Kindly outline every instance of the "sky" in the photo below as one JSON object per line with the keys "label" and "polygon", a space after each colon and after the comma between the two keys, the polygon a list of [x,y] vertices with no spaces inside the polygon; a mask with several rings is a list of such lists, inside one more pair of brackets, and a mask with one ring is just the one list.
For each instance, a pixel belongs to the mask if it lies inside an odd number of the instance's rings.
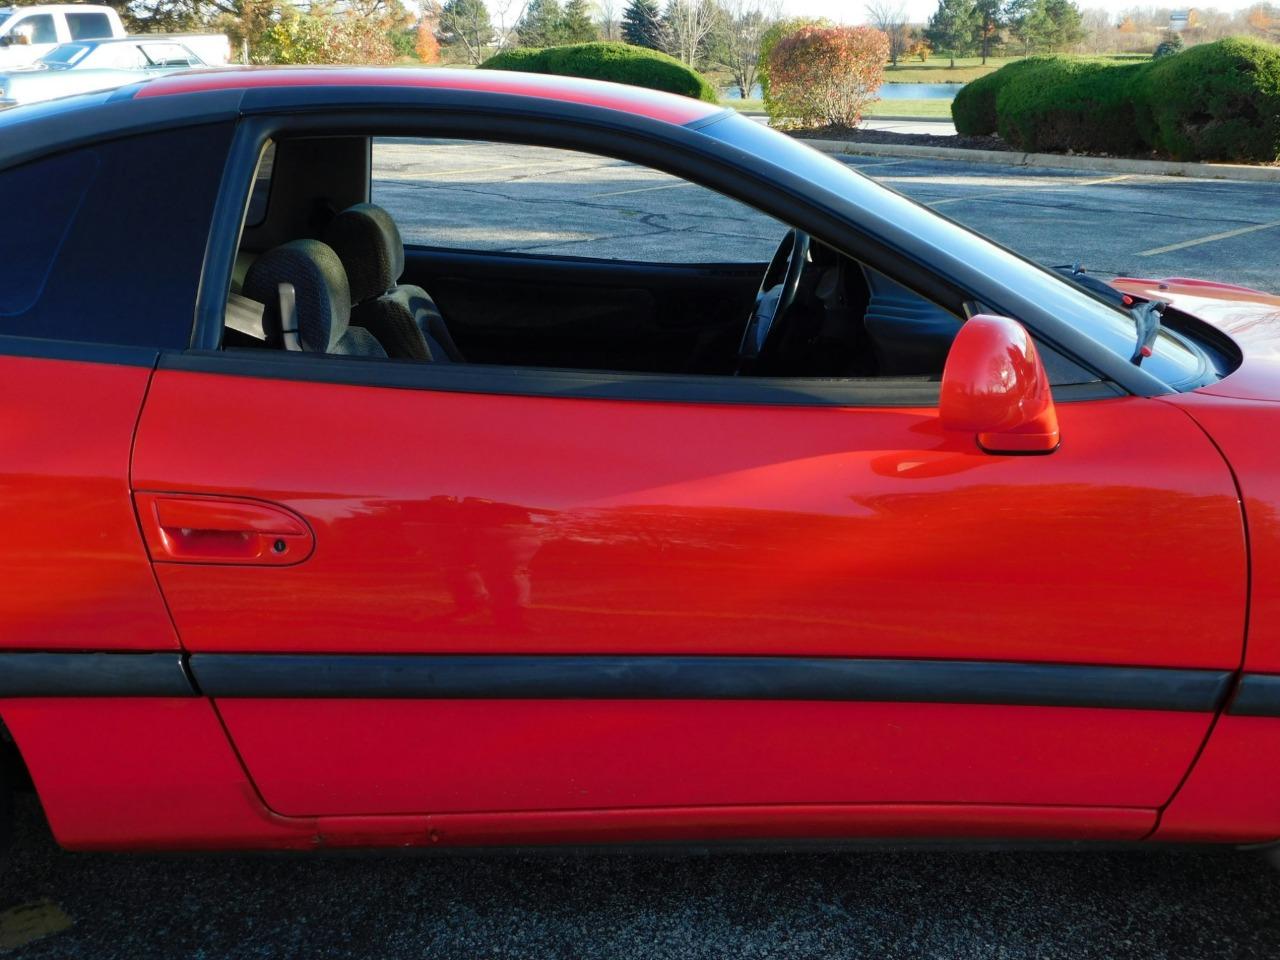
{"label": "sky", "polygon": [[[862,0],[782,0],[783,12],[792,15],[824,16],[836,22],[855,23],[865,21]],[[1081,8],[1100,8],[1118,11],[1135,7],[1172,7],[1181,5],[1174,0],[1159,2],[1155,0],[1075,0]],[[937,0],[906,0],[910,21],[923,23],[937,7]],[[1210,2],[1184,4],[1204,8],[1214,8],[1227,12],[1246,9],[1254,5],[1259,0],[1210,0]]]}

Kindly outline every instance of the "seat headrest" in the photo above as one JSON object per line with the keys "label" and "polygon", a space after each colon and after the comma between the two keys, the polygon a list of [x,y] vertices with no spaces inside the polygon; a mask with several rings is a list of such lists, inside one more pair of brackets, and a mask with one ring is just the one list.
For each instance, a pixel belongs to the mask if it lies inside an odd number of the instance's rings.
{"label": "seat headrest", "polygon": [[369,203],[362,203],[353,206],[336,215],[325,229],[323,238],[340,257],[348,276],[353,302],[360,303],[382,296],[395,287],[404,271],[404,246],[398,227],[390,214],[379,206]]}
{"label": "seat headrest", "polygon": [[279,303],[279,284],[291,283],[295,290],[299,340],[304,351],[330,353],[346,333],[350,322],[351,298],[347,279],[340,259],[330,247],[317,240],[293,240],[268,251],[257,258],[247,272],[243,286],[244,295],[265,305],[261,322],[268,346],[281,347],[283,340]]}

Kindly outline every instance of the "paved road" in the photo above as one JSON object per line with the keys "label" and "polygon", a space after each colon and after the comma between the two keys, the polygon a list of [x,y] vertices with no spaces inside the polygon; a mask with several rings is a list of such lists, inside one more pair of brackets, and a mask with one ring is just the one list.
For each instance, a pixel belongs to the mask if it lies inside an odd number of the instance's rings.
{"label": "paved road", "polygon": [[[374,198],[394,211],[410,242],[478,249],[684,262],[767,259],[785,227],[739,203],[660,173],[613,160],[533,147],[420,142],[376,145]],[[846,157],[841,161],[1039,262],[1049,265],[1080,262],[1097,275],[1192,276],[1223,280],[1280,293],[1280,184],[1216,181],[1012,167],[952,161]]]}
{"label": "paved road", "polygon": [[[1280,956],[1280,875],[1258,859],[1231,853],[855,853],[659,858],[628,856],[451,857],[436,859],[135,858],[62,854],[54,847],[32,802],[23,805],[16,850],[0,867],[0,952],[25,931],[50,934],[6,955],[16,958],[322,958],[643,958],[754,957],[985,958],[1260,958]],[[718,196],[613,161],[548,156],[530,148],[494,147],[486,153],[406,144],[377,148],[377,199],[394,208],[412,240],[477,248],[662,259],[764,259],[783,228]],[[948,162],[860,158],[846,162],[1044,263],[1080,260],[1099,274],[1197,274],[1280,291],[1280,186],[1020,169]],[[6,915],[5,910],[44,899],[50,904]]]}
{"label": "paved road", "polygon": [[688,857],[617,855],[458,856],[402,858],[146,857],[59,854],[28,803],[25,807],[17,853],[0,872],[0,908],[47,897],[71,925],[8,955],[17,960],[140,960],[163,957],[208,960],[367,958],[379,960],[554,958],[626,960],[788,958],[1069,960],[1248,959],[1280,956],[1280,875],[1256,857],[1225,853],[796,853]]}

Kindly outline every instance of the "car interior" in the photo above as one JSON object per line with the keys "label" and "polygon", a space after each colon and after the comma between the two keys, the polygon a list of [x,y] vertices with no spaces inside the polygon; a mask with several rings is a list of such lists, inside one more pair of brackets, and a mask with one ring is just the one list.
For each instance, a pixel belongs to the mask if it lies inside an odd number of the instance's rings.
{"label": "car interior", "polygon": [[961,318],[798,230],[781,227],[770,262],[670,262],[491,249],[460,249],[446,241],[405,244],[396,217],[371,201],[372,138],[361,136],[311,137],[274,141],[265,149],[247,206],[225,318],[223,350],[287,350],[420,363],[488,365],[671,374],[773,377],[938,379]]}

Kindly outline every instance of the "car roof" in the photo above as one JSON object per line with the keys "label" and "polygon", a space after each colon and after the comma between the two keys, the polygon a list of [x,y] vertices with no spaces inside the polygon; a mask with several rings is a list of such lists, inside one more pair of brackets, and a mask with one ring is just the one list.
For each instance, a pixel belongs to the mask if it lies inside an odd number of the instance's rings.
{"label": "car roof", "polygon": [[719,105],[677,95],[636,87],[579,78],[514,72],[443,68],[282,67],[237,67],[203,71],[197,70],[150,80],[136,87],[136,99],[144,99],[215,91],[294,88],[357,88],[386,87],[500,94],[600,107],[684,126],[725,112]]}

